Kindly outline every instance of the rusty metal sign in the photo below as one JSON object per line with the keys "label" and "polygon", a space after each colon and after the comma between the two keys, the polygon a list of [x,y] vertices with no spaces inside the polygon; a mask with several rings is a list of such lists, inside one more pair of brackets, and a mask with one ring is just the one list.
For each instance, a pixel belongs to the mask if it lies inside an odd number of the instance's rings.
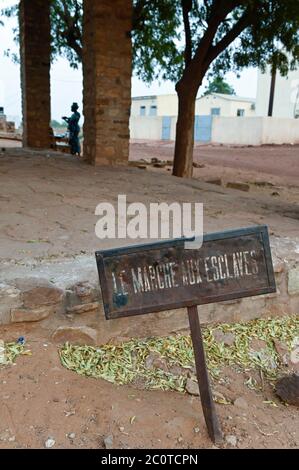
{"label": "rusty metal sign", "polygon": [[182,239],[97,252],[96,255],[105,313],[107,319],[204,304],[275,292],[275,284],[267,228],[261,226],[205,235],[201,249],[184,249],[184,243]]}
{"label": "rusty metal sign", "polygon": [[267,226],[253,227],[205,235],[201,249],[184,249],[184,238],[151,244],[126,247],[96,252],[96,256],[105,314],[107,319],[143,314],[165,310],[187,307],[198,382],[203,411],[209,435],[213,442],[218,443],[222,442],[222,433],[216,412],[209,381],[197,305],[275,292],[276,290]]}

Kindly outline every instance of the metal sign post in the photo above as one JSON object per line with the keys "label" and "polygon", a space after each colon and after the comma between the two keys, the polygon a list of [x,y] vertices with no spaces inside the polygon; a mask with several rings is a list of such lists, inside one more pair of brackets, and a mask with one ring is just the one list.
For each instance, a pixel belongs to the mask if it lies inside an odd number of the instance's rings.
{"label": "metal sign post", "polygon": [[96,257],[106,319],[110,319],[187,307],[191,332],[199,388],[203,411],[209,435],[214,442],[221,442],[222,435],[215,409],[209,382],[197,306],[210,303],[270,293],[276,291],[267,226],[253,227],[205,235],[201,249],[184,249],[184,239],[178,239],[96,252]]}

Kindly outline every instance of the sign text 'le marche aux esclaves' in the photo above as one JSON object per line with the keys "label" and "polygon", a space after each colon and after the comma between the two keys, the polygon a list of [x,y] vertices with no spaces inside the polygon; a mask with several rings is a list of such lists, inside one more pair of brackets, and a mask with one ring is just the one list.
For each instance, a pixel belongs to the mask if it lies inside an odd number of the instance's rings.
{"label": "sign text 'le marche aux esclaves'", "polygon": [[199,249],[184,249],[183,240],[175,240],[112,250],[97,252],[97,258],[106,316],[110,318],[145,313],[191,305],[197,305],[224,300],[261,294],[275,291],[275,285],[267,231],[266,227],[255,227],[248,229],[243,229],[204,236],[203,246]]}

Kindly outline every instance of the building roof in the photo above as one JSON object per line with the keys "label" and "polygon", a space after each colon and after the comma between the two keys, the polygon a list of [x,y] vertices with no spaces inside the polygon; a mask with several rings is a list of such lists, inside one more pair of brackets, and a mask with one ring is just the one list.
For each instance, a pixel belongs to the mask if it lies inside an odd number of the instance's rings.
{"label": "building roof", "polygon": [[149,100],[156,99],[157,97],[157,95],[149,95],[145,96],[140,96],[132,97],[132,100]]}
{"label": "building roof", "polygon": [[[242,97],[236,95],[232,95],[219,93],[210,93],[212,94],[200,96],[196,98],[198,100],[206,97],[207,96],[214,96],[225,100],[242,102],[255,103],[256,100],[254,98]],[[177,94],[165,94],[161,95],[152,95],[140,96],[132,97],[133,102],[134,101],[141,100],[152,100],[157,99],[158,96],[172,96],[177,97]]]}
{"label": "building roof", "polygon": [[256,100],[254,98],[242,97],[236,95],[232,95],[219,93],[210,93],[212,94],[202,96],[197,98],[197,100],[203,98],[207,96],[215,96],[219,98],[231,101],[239,101],[244,102],[255,103]]}

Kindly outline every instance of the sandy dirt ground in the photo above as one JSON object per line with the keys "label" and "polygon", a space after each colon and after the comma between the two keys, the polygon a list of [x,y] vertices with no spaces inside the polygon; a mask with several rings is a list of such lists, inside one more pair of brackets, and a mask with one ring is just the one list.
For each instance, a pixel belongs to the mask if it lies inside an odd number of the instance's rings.
{"label": "sandy dirt ground", "polygon": [[[128,202],[188,201],[205,202],[205,232],[264,223],[268,225],[273,236],[298,238],[299,209],[298,205],[299,147],[226,148],[216,147],[196,147],[194,159],[205,167],[195,169],[194,178],[188,181],[172,177],[169,166],[162,168],[94,168],[69,156],[9,148],[2,152],[0,147],[0,259],[2,270],[10,259],[20,263],[41,258],[69,257],[83,252],[92,254],[101,244],[94,234],[95,206],[103,200],[115,202],[119,192],[128,194]],[[140,390],[129,386],[118,387],[102,380],[88,379],[65,369],[60,364],[57,347],[49,342],[38,325],[14,327],[0,327],[0,339],[14,342],[21,334],[26,337],[32,356],[20,356],[14,365],[0,369],[0,448],[22,448],[43,447],[48,438],[54,438],[56,448],[103,448],[105,437],[112,435],[114,448],[205,448],[213,446],[208,438],[198,397],[176,393]],[[233,405],[216,405],[225,436],[235,436],[224,443],[223,447],[254,448],[293,448],[299,446],[298,423],[298,410],[284,405],[276,398],[268,384],[260,394],[244,385],[249,373],[245,371],[238,373],[231,368],[223,372],[225,384],[213,383],[214,389],[233,401],[241,396],[249,406],[243,408]],[[172,145],[163,143],[131,143],[131,160],[156,158],[170,160],[173,150]],[[246,192],[225,188],[227,181],[249,182],[250,190]],[[205,182],[221,177],[222,187]],[[274,401],[277,406],[272,406],[268,401]]]}
{"label": "sandy dirt ground", "polygon": [[[7,148],[5,152],[0,152],[0,208],[1,212],[0,239],[0,259],[20,260],[38,258],[64,257],[79,254],[93,254],[95,250],[114,245],[112,241],[101,241],[95,237],[94,228],[98,218],[95,214],[96,205],[105,200],[116,204],[119,193],[126,194],[128,203],[139,201],[148,204],[152,202],[204,202],[204,231],[208,232],[260,224],[268,224],[271,234],[280,237],[298,238],[299,202],[299,189],[294,176],[298,171],[299,147],[275,147],[274,160],[278,166],[277,153],[281,162],[285,159],[294,168],[290,177],[286,163],[281,163],[280,176],[258,172],[258,158],[262,161],[272,148],[228,149],[238,160],[256,159],[256,173],[251,173],[232,162],[226,173],[222,167],[222,149],[200,147],[195,152],[210,152],[218,163],[214,165],[203,163],[205,168],[195,168],[193,179],[188,180],[170,176],[171,167],[142,169],[131,167],[116,168],[110,167],[91,167],[73,156],[44,152],[33,152]],[[131,159],[150,158],[165,158],[171,155],[171,146],[153,146],[132,144]],[[226,188],[226,181],[251,181],[249,192]],[[204,182],[221,178],[222,186]],[[269,167],[272,172],[273,166],[268,155]],[[202,161],[211,157],[207,154]]]}
{"label": "sandy dirt ground", "polygon": [[[1,329],[1,337],[10,340],[24,334],[28,339],[27,348],[32,351],[32,356],[19,356],[15,365],[0,369],[0,448],[43,448],[49,437],[55,440],[54,448],[104,448],[104,439],[112,435],[114,448],[210,448],[214,446],[208,438],[200,403],[198,397],[176,392],[150,391],[137,389],[131,386],[117,386],[99,379],[87,378],[65,369],[61,366],[56,346],[48,342],[37,328],[27,327],[20,327],[12,329]],[[224,436],[224,443],[218,447],[231,448],[299,448],[298,410],[291,406],[287,407],[279,401],[267,384],[263,392],[257,392],[248,388],[244,383],[249,377],[248,372],[237,372],[228,368],[222,373],[225,384],[213,383],[213,390],[224,395],[230,401],[241,397],[245,407],[216,404],[216,408],[221,424]],[[272,400],[276,405],[265,403]]]}

